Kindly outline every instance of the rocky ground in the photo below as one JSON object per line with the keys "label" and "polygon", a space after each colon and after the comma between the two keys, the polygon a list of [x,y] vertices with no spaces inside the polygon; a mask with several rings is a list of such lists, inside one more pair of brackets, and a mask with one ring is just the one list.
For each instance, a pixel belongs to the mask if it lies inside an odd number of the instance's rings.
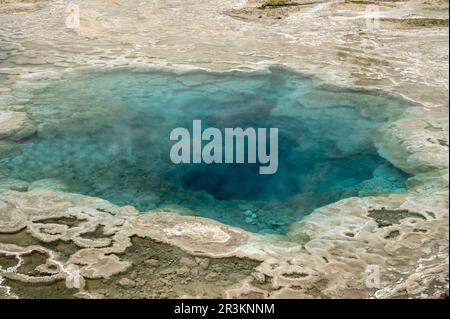
{"label": "rocky ground", "polygon": [[1,0],[0,3],[0,13],[5,13],[24,12],[33,11],[41,9],[45,7],[47,0]]}
{"label": "rocky ground", "polygon": [[[297,71],[315,75],[318,83],[389,91],[416,103],[375,132],[374,141],[381,155],[411,175],[407,193],[365,198],[349,198],[319,209],[292,226],[285,237],[267,237],[249,233],[206,219],[172,213],[140,214],[132,207],[117,207],[100,199],[64,193],[64,186],[53,180],[31,183],[12,179],[0,172],[0,298],[66,297],[71,298],[168,297],[349,298],[440,298],[448,296],[448,1],[259,1],[221,0],[111,1],[105,0],[79,1],[80,29],[66,28],[67,1],[0,1],[0,156],[14,149],[17,141],[42,132],[46,123],[36,123],[29,113],[32,93],[44,89],[50,80],[79,69],[130,67],[137,69],[168,68],[181,72],[193,68],[218,71],[235,69],[244,71],[259,70],[273,64],[282,64]],[[368,5],[378,5],[380,20],[368,19]],[[380,273],[380,283],[370,281],[373,271]]]}

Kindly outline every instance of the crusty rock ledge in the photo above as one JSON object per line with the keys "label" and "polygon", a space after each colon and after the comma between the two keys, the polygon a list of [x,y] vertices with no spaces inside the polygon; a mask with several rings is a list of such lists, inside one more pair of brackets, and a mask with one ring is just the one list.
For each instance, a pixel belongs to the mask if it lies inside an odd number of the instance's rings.
{"label": "crusty rock ledge", "polygon": [[[285,240],[248,233],[205,218],[165,213],[139,214],[132,206],[118,207],[100,199],[43,189],[36,189],[28,192],[5,192],[0,195],[0,272],[3,297],[35,297],[35,289],[45,284],[45,296],[88,297],[214,297],[301,298],[374,297],[380,298],[403,297],[444,297],[447,291],[448,243],[444,235],[448,230],[448,212],[443,209],[437,211],[435,203],[448,201],[444,189],[425,196],[408,194],[383,197],[350,198],[319,209],[292,227]],[[381,284],[379,288],[367,288],[365,271],[368,265],[380,266]],[[65,288],[64,282],[71,273],[66,270],[78,265],[84,285],[78,289]],[[29,257],[39,253],[41,260]],[[449,183],[444,174],[442,184]]]}

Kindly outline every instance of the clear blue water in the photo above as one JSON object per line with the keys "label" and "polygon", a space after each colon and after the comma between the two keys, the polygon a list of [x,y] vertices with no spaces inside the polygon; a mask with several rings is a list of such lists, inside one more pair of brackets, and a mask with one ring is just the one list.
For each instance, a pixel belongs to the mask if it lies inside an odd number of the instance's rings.
{"label": "clear blue water", "polygon": [[[312,79],[281,69],[273,69],[270,74],[212,74],[200,72],[180,75],[172,73],[119,71],[82,73],[68,76],[35,96],[30,114],[39,127],[40,134],[22,142],[16,152],[0,160],[0,168],[10,176],[29,181],[51,178],[61,179],[70,186],[70,191],[101,197],[119,205],[132,204],[143,212],[161,209],[179,211],[208,217],[255,232],[282,233],[287,225],[300,219],[316,208],[343,198],[404,191],[406,175],[378,155],[371,140],[371,130],[387,119],[376,115],[387,108],[401,112],[405,105],[403,101],[376,93],[315,86]],[[279,169],[275,175],[258,175],[259,164],[185,164],[175,165],[170,161],[169,152],[174,142],[169,140],[170,131],[178,126],[192,129],[192,119],[202,119],[203,127],[212,126],[221,129],[228,127],[279,128]]]}

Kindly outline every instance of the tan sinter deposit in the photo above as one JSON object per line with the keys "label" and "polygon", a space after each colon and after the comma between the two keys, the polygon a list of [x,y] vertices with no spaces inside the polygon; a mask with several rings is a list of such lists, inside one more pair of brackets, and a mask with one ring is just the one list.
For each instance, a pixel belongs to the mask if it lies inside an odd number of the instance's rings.
{"label": "tan sinter deposit", "polygon": [[[415,102],[403,115],[379,129],[373,138],[381,155],[411,175],[407,193],[363,198],[349,198],[319,209],[291,227],[285,237],[271,237],[249,233],[208,219],[171,213],[140,214],[131,206],[117,207],[101,199],[65,193],[65,185],[56,179],[29,183],[0,175],[0,298],[62,297],[95,298],[132,297],[181,297],[334,298],[360,297],[367,298],[419,297],[442,298],[448,294],[448,1],[367,1],[378,4],[381,18],[375,23],[367,18],[366,1],[356,1],[194,0],[111,0],[69,1],[80,6],[80,29],[66,28],[68,1],[0,0],[0,157],[14,149],[17,141],[45,130],[46,122],[35,123],[28,113],[33,92],[45,89],[48,81],[82,68],[132,67],[137,68],[161,67],[181,70],[194,67],[210,70],[257,70],[272,64],[282,64],[300,72],[315,75],[321,82],[388,91]],[[379,270],[379,285],[368,276]]]}

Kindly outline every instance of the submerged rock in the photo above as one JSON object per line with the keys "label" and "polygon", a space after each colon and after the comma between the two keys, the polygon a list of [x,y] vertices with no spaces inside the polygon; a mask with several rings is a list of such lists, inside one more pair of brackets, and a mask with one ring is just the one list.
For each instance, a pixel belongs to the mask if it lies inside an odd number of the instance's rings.
{"label": "submerged rock", "polygon": [[25,112],[4,111],[0,111],[0,139],[9,139],[17,141],[23,139],[32,135],[36,132],[36,128],[32,124],[30,120]]}
{"label": "submerged rock", "polygon": [[7,155],[14,151],[14,150],[16,147],[16,143],[12,141],[4,140],[0,140],[0,158],[5,155]]}
{"label": "submerged rock", "polygon": [[[139,216],[137,211],[112,205],[100,199],[40,189],[24,192],[9,191],[0,194],[0,256],[12,263],[11,269],[0,271],[0,297],[56,297],[88,297],[148,297],[309,298],[440,298],[448,296],[448,78],[442,66],[448,64],[448,28],[415,29],[414,42],[404,30],[389,29],[373,30],[368,42],[364,16],[365,5],[357,2],[289,1],[306,4],[288,9],[262,4],[288,1],[255,0],[231,14],[245,19],[276,22],[272,29],[246,22],[246,28],[255,38],[236,37],[236,30],[220,23],[223,10],[231,6],[231,2],[221,2],[219,10],[210,10],[211,2],[198,2],[199,12],[209,12],[202,17],[203,32],[177,32],[185,21],[186,10],[175,11],[152,7],[152,2],[142,3],[142,12],[155,9],[158,14],[140,17],[140,28],[136,29],[127,7],[119,10],[104,6],[104,1],[93,0],[83,7],[84,19],[79,45],[74,53],[57,43],[68,43],[66,36],[44,27],[54,22],[60,23],[60,15],[33,13],[33,21],[2,14],[5,30],[22,30],[24,53],[18,43],[3,44],[0,60],[11,58],[23,66],[0,72],[18,75],[31,69],[30,64],[53,63],[47,53],[48,46],[32,47],[24,45],[37,36],[53,44],[55,56],[62,53],[61,67],[129,63],[119,45],[114,53],[100,44],[92,51],[91,43],[83,38],[107,38],[107,43],[139,44],[151,34],[153,44],[164,43],[168,28],[174,45],[160,45],[158,49],[168,62],[189,61],[204,68],[254,68],[255,62],[264,59],[327,76],[327,80],[394,91],[426,105],[423,114],[411,115],[381,127],[374,137],[381,155],[414,176],[408,181],[408,192],[342,200],[316,210],[304,220],[289,226],[289,242],[245,232],[207,219],[164,212],[152,215]],[[74,99],[78,112],[62,103],[45,108],[39,102],[30,107],[25,101],[30,90],[42,91],[45,86],[21,84],[21,102],[10,96],[0,95],[0,109],[30,112],[43,135],[70,131],[63,118],[85,122],[88,117],[95,126],[101,117],[117,117],[112,110],[123,109],[122,104],[97,103],[95,94],[92,105],[83,105]],[[406,16],[448,16],[448,1],[408,1],[399,3],[380,4],[381,11],[387,16],[399,19]],[[353,103],[359,93],[342,95],[341,106],[359,104],[367,106],[360,111],[368,116],[397,117],[401,114],[377,95],[372,99],[365,95],[360,103]],[[218,281],[206,282],[205,270],[191,269],[195,284],[181,284],[175,272],[181,257],[206,258]],[[68,276],[59,265],[67,265],[68,260],[76,263],[88,283],[84,291],[65,289],[63,279]],[[364,151],[364,143],[355,143],[373,137],[334,132],[345,137],[337,146],[342,153],[351,154]],[[328,108],[326,101],[336,93],[326,90],[310,97],[304,107],[314,113],[316,108]],[[111,236],[104,246],[93,240],[83,240],[82,235],[94,231],[99,225],[103,225],[102,235]],[[367,270],[379,266],[381,277],[378,286],[367,286]],[[137,47],[132,56],[139,57],[141,69],[156,59]],[[139,288],[118,289],[116,284],[124,278],[134,280]],[[0,126],[8,140],[20,139],[23,133],[7,130],[3,120]],[[171,270],[162,273],[158,267],[140,267],[142,261],[155,258],[159,267]],[[228,42],[237,44],[215,52],[208,61],[201,58],[215,46],[220,49]],[[119,23],[97,27],[99,13]],[[330,108],[325,113],[331,115],[327,125],[340,118],[341,111]],[[425,4],[429,6],[445,6],[442,13],[436,10],[413,10]],[[440,107],[446,114],[419,122]],[[414,24],[434,24],[442,21],[414,18]],[[291,115],[294,110],[277,106],[274,113]],[[279,18],[299,9],[298,15],[279,23]],[[276,210],[267,208],[267,213],[257,212],[261,220]],[[170,13],[173,25],[155,22],[167,20],[166,11]],[[13,3],[39,3],[43,1],[20,0]],[[18,259],[24,259],[24,267],[14,267]],[[339,19],[339,23],[328,23],[332,15]],[[52,11],[60,2],[48,2]],[[124,32],[111,32],[119,24]],[[22,104],[27,107],[11,109],[11,105]],[[187,45],[195,46],[195,50],[183,50]],[[102,112],[101,105],[108,106],[108,112]],[[335,129],[356,124],[352,121]],[[42,255],[37,263],[31,256]],[[13,2],[7,0],[2,12]],[[347,30],[357,30],[350,38]],[[60,115],[54,122],[53,111]],[[201,78],[191,84],[204,83]],[[390,37],[376,37],[379,33]],[[324,23],[330,28],[321,28]]]}

